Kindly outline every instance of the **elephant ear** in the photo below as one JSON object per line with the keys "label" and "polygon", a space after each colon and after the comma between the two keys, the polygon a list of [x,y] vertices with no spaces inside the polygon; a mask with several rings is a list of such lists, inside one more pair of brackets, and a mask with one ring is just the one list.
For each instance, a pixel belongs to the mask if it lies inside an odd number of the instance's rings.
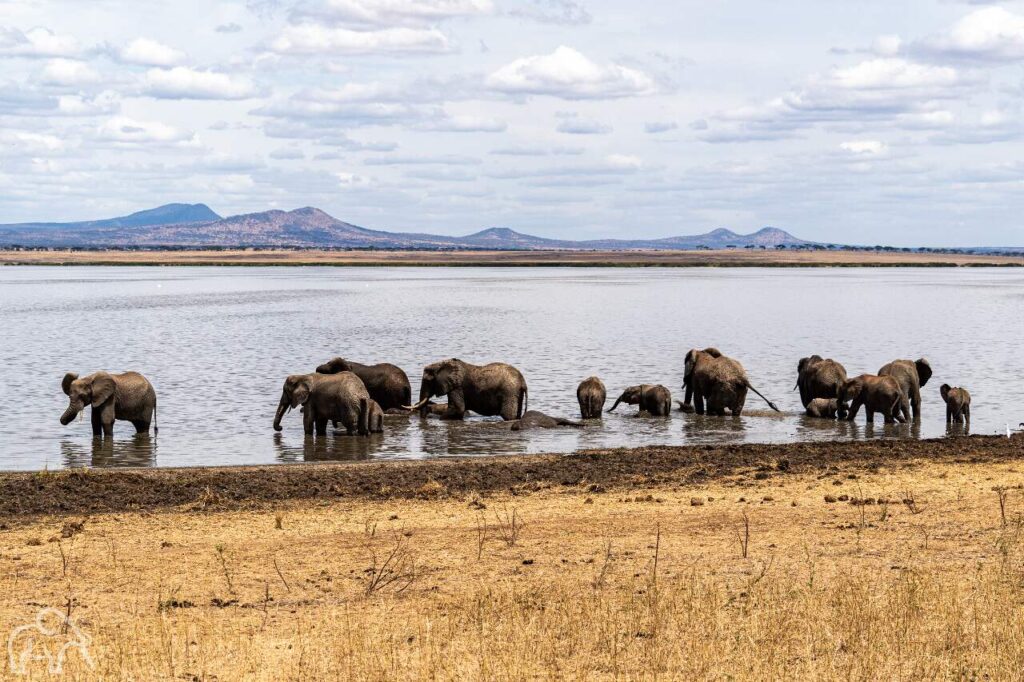
{"label": "elephant ear", "polygon": [[336,357],[317,367],[315,372],[322,374],[335,374],[347,370],[347,364],[343,358],[339,357]]}
{"label": "elephant ear", "polygon": [[722,352],[718,349],[714,347],[708,347],[703,350],[703,352],[715,358],[720,358],[723,356]]}
{"label": "elephant ear", "polygon": [[700,351],[696,349],[692,349],[686,353],[684,364],[684,381],[688,381],[692,375],[693,369],[697,356]]}
{"label": "elephant ear", "polygon": [[113,377],[106,373],[97,373],[92,380],[92,405],[94,408],[103,405],[114,397],[116,386]]}
{"label": "elephant ear", "polygon": [[461,387],[465,379],[465,374],[462,361],[456,358],[454,358],[444,363],[444,370],[446,375],[443,382],[446,388],[449,392],[457,387]]}
{"label": "elephant ear", "polygon": [[292,406],[305,405],[310,397],[311,389],[308,381],[300,381],[295,386],[292,392]]}
{"label": "elephant ear", "polygon": [[67,372],[64,377],[61,384],[63,392],[67,395],[70,395],[70,391],[72,383],[77,379],[79,375],[77,373]]}
{"label": "elephant ear", "polygon": [[920,382],[919,384],[921,387],[925,386],[932,375],[932,369],[929,362],[926,359],[922,358],[915,362],[915,364],[918,374]]}
{"label": "elephant ear", "polygon": [[949,394],[951,387],[947,384],[943,384],[940,388],[940,394],[944,401],[948,401]]}

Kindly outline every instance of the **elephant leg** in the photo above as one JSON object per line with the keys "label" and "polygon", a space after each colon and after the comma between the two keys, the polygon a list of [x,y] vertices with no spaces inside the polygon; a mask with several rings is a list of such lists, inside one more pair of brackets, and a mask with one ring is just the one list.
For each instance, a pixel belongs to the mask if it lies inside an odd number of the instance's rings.
{"label": "elephant leg", "polygon": [[966,424],[970,424],[970,405],[965,405],[962,409],[962,415]]}
{"label": "elephant leg", "polygon": [[914,422],[920,420],[920,411],[921,397],[919,388],[915,387],[910,398],[910,402],[912,409]]}
{"label": "elephant leg", "polygon": [[100,415],[104,436],[109,438],[113,436],[113,430],[115,418],[115,409],[112,401],[102,408]]}
{"label": "elephant leg", "polygon": [[315,421],[315,430],[317,436],[327,436],[327,426],[329,421],[327,417],[318,417]]}
{"label": "elephant leg", "polygon": [[507,399],[503,402],[500,415],[504,421],[513,421],[518,419],[520,415],[519,412],[520,407],[518,397],[514,397],[510,399]]}
{"label": "elephant leg", "polygon": [[103,436],[103,424],[101,416],[101,411],[96,409],[92,409],[90,418],[93,436]]}
{"label": "elephant leg", "polygon": [[315,419],[312,407],[307,405],[302,412],[304,433],[307,435],[314,435]]}
{"label": "elephant leg", "polygon": [[947,424],[953,422],[954,416],[953,409],[951,405],[947,402],[946,409],[946,420]]}
{"label": "elephant leg", "polygon": [[704,397],[700,391],[694,391],[693,400],[695,413],[699,415],[705,415],[705,410]]}
{"label": "elephant leg", "polygon": [[867,423],[873,423],[875,411],[869,407],[865,406],[865,410],[866,418]]}
{"label": "elephant leg", "polygon": [[[894,418],[894,414],[893,410],[883,410],[884,423],[889,424],[893,424],[896,422],[896,418]],[[902,415],[899,415],[899,418],[902,419]]]}
{"label": "elephant leg", "polygon": [[847,421],[854,421],[859,410],[862,404],[861,399],[858,397],[853,400],[847,411]]}
{"label": "elephant leg", "polygon": [[142,419],[138,419],[136,420],[132,420],[132,424],[136,427],[136,432],[140,434],[149,432],[150,423],[148,420]]}

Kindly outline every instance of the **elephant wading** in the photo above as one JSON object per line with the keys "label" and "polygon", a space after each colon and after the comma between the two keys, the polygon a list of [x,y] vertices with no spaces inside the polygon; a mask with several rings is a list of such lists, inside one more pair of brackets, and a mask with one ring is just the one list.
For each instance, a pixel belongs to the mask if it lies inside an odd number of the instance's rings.
{"label": "elephant wading", "polygon": [[562,426],[579,427],[584,427],[581,422],[550,416],[538,411],[530,410],[523,414],[521,418],[513,422],[511,429],[513,431],[518,431],[536,428],[554,428]]}
{"label": "elephant wading", "polygon": [[386,412],[390,410],[399,409],[411,403],[411,386],[407,375],[401,368],[389,363],[365,365],[337,357],[315,368],[316,372],[322,374],[336,374],[340,372],[352,372],[362,380],[371,398],[378,403],[381,409]]}
{"label": "elephant wading", "polygon": [[653,416],[670,416],[672,400],[670,390],[661,385],[643,384],[626,388],[607,412],[612,413],[620,403],[632,405],[639,405],[640,412],[646,412]]}
{"label": "elephant wading", "polygon": [[951,387],[947,384],[943,384],[940,388],[940,394],[947,406],[946,415],[946,419],[947,423],[965,423],[970,424],[970,412],[971,396],[968,390],[960,387]]}
{"label": "elephant wading", "polygon": [[369,433],[384,433],[384,412],[379,404],[371,398],[369,401],[367,423]]}
{"label": "elephant wading", "polygon": [[156,424],[156,414],[157,400],[155,391],[150,383],[143,375],[131,371],[113,375],[102,371],[80,378],[76,373],[67,373],[62,380],[62,391],[69,396],[69,405],[60,418],[61,424],[67,426],[87,406],[92,406],[91,419],[93,435],[112,437],[115,420],[131,421],[138,433],[148,433],[150,422],[154,422],[154,434],[158,431]]}
{"label": "elephant wading", "polygon": [[275,431],[282,431],[281,422],[284,413],[302,405],[304,432],[310,434],[326,435],[328,422],[333,421],[343,424],[348,434],[369,435],[370,397],[363,383],[353,372],[342,372],[334,375],[315,374],[291,375],[285,381],[273,425]]}
{"label": "elephant wading", "polygon": [[[896,360],[885,365],[878,372],[878,376],[890,376],[896,379],[905,395],[909,400],[909,404],[912,409],[913,419],[916,421],[920,419],[921,394],[920,389],[925,386],[932,375],[932,369],[927,359],[921,358],[916,361],[906,360]],[[910,420],[911,412],[904,403],[901,408],[902,413],[906,420]]]}
{"label": "elephant wading", "polygon": [[684,382],[685,395],[682,410],[687,412],[692,400],[694,411],[699,415],[705,414],[705,408],[709,415],[724,416],[726,408],[735,417],[740,416],[744,406],[748,389],[752,391],[764,400],[771,409],[778,412],[778,408],[752,386],[741,364],[737,361],[724,355],[717,348],[707,348],[703,350],[693,349],[688,352],[685,359]]}
{"label": "elephant wading", "polygon": [[[801,359],[798,364],[798,376],[796,386],[799,390],[802,404],[806,409],[814,399],[834,399],[843,383],[847,380],[847,372],[843,365],[831,359],[824,359],[817,355],[813,355]],[[839,404],[839,418],[845,418],[845,404]]]}
{"label": "elephant wading", "polygon": [[493,363],[481,366],[475,365],[453,358],[428,365],[423,370],[419,402],[407,409],[418,410],[424,418],[427,414],[427,405],[432,397],[447,396],[448,404],[442,419],[463,419],[466,411],[470,410],[484,416],[500,416],[506,421],[518,420],[526,411],[528,400],[527,384],[522,374],[513,366],[503,363]]}
{"label": "elephant wading", "polygon": [[602,414],[607,395],[605,386],[601,380],[595,376],[591,376],[580,383],[577,390],[577,396],[582,419],[600,419]]}
{"label": "elephant wading", "polygon": [[[825,398],[815,398],[806,405],[805,412],[807,416],[816,418],[835,419],[839,413],[840,405],[838,399],[834,398],[829,399]],[[845,420],[845,414],[841,414],[840,418]]]}
{"label": "elephant wading", "polygon": [[906,408],[907,399],[896,379],[890,376],[880,376],[864,374],[847,380],[840,388],[836,397],[840,403],[852,400],[846,420],[850,421],[854,420],[861,406],[865,406],[867,423],[872,423],[875,411],[882,413],[886,423],[905,422],[906,420],[900,412]]}

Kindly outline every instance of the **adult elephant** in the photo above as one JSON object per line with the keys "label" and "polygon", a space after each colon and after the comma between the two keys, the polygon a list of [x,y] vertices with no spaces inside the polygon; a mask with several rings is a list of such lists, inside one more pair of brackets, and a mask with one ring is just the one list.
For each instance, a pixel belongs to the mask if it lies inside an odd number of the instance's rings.
{"label": "adult elephant", "polygon": [[501,416],[504,421],[520,419],[527,407],[528,393],[526,381],[517,368],[504,363],[492,363],[480,366],[453,358],[430,364],[423,369],[419,402],[408,409],[419,410],[422,417],[426,417],[428,403],[432,397],[447,396],[447,410],[441,415],[442,419],[463,419],[466,411],[470,410],[484,416]]}
{"label": "adult elephant", "polygon": [[115,419],[129,421],[135,426],[137,433],[147,433],[153,421],[155,434],[158,430],[155,423],[157,402],[156,394],[151,384],[142,374],[132,371],[116,374],[101,371],[80,378],[77,373],[67,373],[62,380],[62,390],[69,398],[69,404],[60,418],[60,424],[67,426],[87,406],[92,406],[91,419],[93,435],[112,437]]}
{"label": "adult elephant", "polygon": [[[813,355],[801,359],[798,364],[798,374],[796,386],[799,390],[802,404],[805,410],[814,399],[835,399],[839,389],[848,378],[845,367],[837,361],[830,359],[825,359],[818,355]],[[839,418],[845,418],[845,404],[839,404]]]}
{"label": "adult elephant", "polygon": [[[909,360],[896,360],[885,365],[878,371],[878,376],[891,376],[898,382],[903,392],[908,399],[914,421],[920,420],[921,393],[920,389],[925,386],[932,375],[932,369],[927,359],[921,358],[915,361]],[[912,415],[905,403],[901,407],[902,414],[908,421]]]}
{"label": "adult elephant", "polygon": [[369,435],[370,398],[364,383],[352,372],[342,372],[333,375],[318,374],[290,375],[285,381],[273,425],[274,431],[282,431],[281,421],[285,413],[299,406],[303,407],[303,425],[306,434],[326,435],[328,421],[342,422],[348,435]]}
{"label": "adult elephant", "polygon": [[700,415],[707,413],[714,416],[724,416],[725,409],[729,409],[733,417],[741,416],[748,389],[752,391],[764,400],[770,408],[778,412],[778,408],[753,387],[748,378],[742,365],[738,361],[723,355],[717,348],[707,348],[703,350],[691,349],[685,357],[684,382],[685,396],[681,409],[688,412],[692,400],[693,410]]}
{"label": "adult elephant", "polygon": [[580,383],[577,390],[577,396],[582,419],[600,419],[606,399],[607,395],[605,386],[601,379],[595,376],[591,376]]}
{"label": "adult elephant", "polygon": [[885,423],[906,422],[901,410],[906,410],[907,399],[896,379],[890,376],[881,376],[864,374],[848,380],[841,386],[836,397],[842,403],[848,400],[852,401],[846,418],[849,422],[854,420],[861,406],[865,406],[867,422],[872,423],[875,412],[881,412],[885,419]]}
{"label": "adult elephant", "polygon": [[669,416],[671,411],[671,393],[667,388],[661,385],[643,384],[626,388],[607,412],[612,413],[620,403],[632,405],[638,405],[641,412],[646,412],[653,416]]}
{"label": "adult elephant", "polygon": [[407,375],[401,368],[389,363],[366,365],[337,357],[315,368],[316,372],[322,374],[336,374],[340,372],[352,372],[362,380],[371,398],[377,402],[383,411],[401,408],[411,403],[411,386]]}

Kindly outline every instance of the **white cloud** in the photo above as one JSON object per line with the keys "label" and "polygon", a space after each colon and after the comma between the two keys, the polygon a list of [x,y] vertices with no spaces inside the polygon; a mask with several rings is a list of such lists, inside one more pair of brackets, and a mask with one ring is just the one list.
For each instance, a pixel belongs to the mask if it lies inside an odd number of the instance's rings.
{"label": "white cloud", "polygon": [[100,75],[86,63],[82,61],[62,58],[52,60],[47,63],[40,75],[41,82],[48,85],[69,86],[89,85],[100,81]]}
{"label": "white cloud", "polygon": [[595,120],[581,118],[574,116],[567,116],[560,122],[556,128],[557,131],[562,133],[580,135],[602,135],[612,133],[612,127]]}
{"label": "white cloud", "polygon": [[187,57],[184,52],[147,38],[138,38],[121,48],[118,54],[120,61],[127,63],[148,66],[169,67],[178,65],[185,61]]}
{"label": "white cloud", "polygon": [[438,120],[425,122],[416,126],[417,129],[444,132],[474,132],[497,133],[504,132],[507,128],[507,124],[503,121],[493,118],[468,115],[447,115]]}
{"label": "white cloud", "polygon": [[392,27],[400,25],[422,26],[453,18],[485,15],[495,11],[492,0],[314,0],[300,3],[293,14],[294,18],[312,17],[333,22],[366,27]]}
{"label": "white cloud", "polygon": [[543,23],[567,25],[578,25],[591,23],[592,17],[588,10],[580,3],[573,0],[524,0],[519,6],[509,10],[509,15],[529,19]]}
{"label": "white cloud", "polygon": [[859,156],[877,156],[885,154],[888,150],[888,146],[883,142],[876,140],[857,140],[844,142],[839,145],[841,149],[851,154]]}
{"label": "white cloud", "polygon": [[667,132],[678,129],[678,124],[673,121],[655,121],[651,122],[644,123],[644,128],[645,132],[652,134]]}
{"label": "white cloud", "polygon": [[97,133],[98,139],[123,145],[143,145],[153,143],[186,143],[195,141],[195,137],[192,132],[184,130],[159,122],[143,122],[123,116],[119,116],[111,119],[102,124]]}
{"label": "white cloud", "polygon": [[877,55],[884,57],[889,57],[898,55],[902,46],[902,41],[899,35],[891,34],[879,36],[873,40],[871,50]]}
{"label": "white cloud", "polygon": [[940,56],[972,60],[1013,61],[1024,59],[1024,16],[1017,15],[1001,7],[994,6],[977,10],[967,15],[954,24],[946,33],[923,40],[917,47],[922,51],[936,54]]}
{"label": "white cloud", "polygon": [[187,99],[232,100],[246,99],[256,96],[258,92],[254,85],[248,80],[236,78],[224,73],[198,70],[187,67],[175,67],[171,69],[154,68],[147,71],[143,88],[144,93],[159,99]]}
{"label": "white cloud", "polygon": [[25,32],[13,27],[0,27],[0,55],[17,56],[33,58],[60,57],[75,57],[81,53],[80,45],[74,37],[59,35],[44,27],[35,27]]}
{"label": "white cloud", "polygon": [[58,153],[64,150],[66,146],[62,139],[54,135],[24,131],[8,130],[0,130],[0,156],[9,156],[13,157],[25,155],[30,156],[48,155]]}
{"label": "white cloud", "polygon": [[650,94],[655,91],[654,81],[643,72],[613,63],[601,65],[594,62],[576,50],[561,45],[552,54],[526,57],[514,61],[493,72],[485,82],[492,89],[514,95],[548,95],[572,100],[583,99],[607,99]]}
{"label": "white cloud", "polygon": [[89,97],[78,95],[63,95],[58,98],[57,113],[66,116],[78,116],[87,117],[113,113],[119,111],[121,98],[119,94],[113,91],[105,91],[95,96]]}
{"label": "white cloud", "polygon": [[343,54],[349,55],[446,53],[451,50],[447,37],[437,28],[411,28],[401,27],[362,31],[326,26],[315,23],[307,23],[287,27],[269,45],[271,51],[284,55]]}

